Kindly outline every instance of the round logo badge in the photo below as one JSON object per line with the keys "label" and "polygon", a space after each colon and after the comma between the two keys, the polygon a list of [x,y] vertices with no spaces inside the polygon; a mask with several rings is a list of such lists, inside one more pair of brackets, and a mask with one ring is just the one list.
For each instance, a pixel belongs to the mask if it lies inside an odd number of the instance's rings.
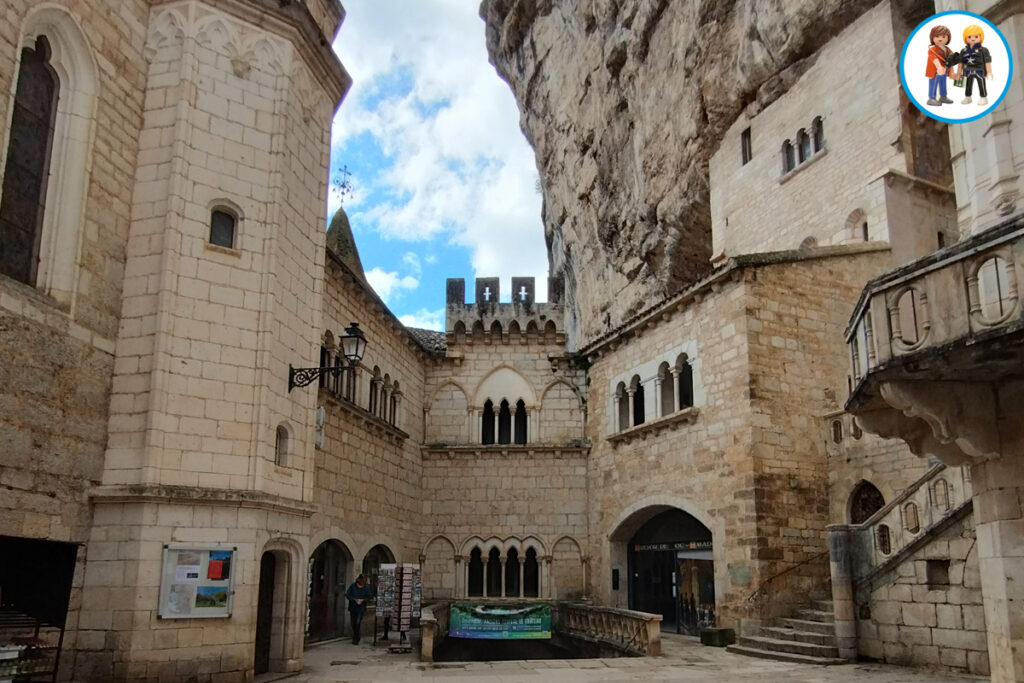
{"label": "round logo badge", "polygon": [[934,15],[917,26],[905,42],[899,64],[900,76],[905,93],[917,108],[930,117],[948,123],[962,123],[979,119],[996,107],[1005,95],[1012,75],[1013,61],[1008,42],[995,25],[980,15],[963,11],[949,11]]}

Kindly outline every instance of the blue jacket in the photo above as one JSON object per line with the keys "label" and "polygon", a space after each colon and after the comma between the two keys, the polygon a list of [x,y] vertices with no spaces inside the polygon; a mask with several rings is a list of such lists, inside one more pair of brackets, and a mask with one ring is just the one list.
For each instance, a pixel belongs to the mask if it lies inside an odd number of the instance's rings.
{"label": "blue jacket", "polygon": [[[359,587],[355,581],[348,588],[345,595],[349,601],[348,608],[350,611],[365,610],[368,601],[372,596],[372,589],[368,582],[363,587]],[[363,603],[359,604],[355,602],[358,599],[363,599]]]}

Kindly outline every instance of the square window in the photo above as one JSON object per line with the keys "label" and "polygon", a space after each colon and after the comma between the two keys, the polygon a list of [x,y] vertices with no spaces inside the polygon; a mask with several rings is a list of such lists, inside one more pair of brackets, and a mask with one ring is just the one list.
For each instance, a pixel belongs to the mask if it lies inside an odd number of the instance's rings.
{"label": "square window", "polygon": [[221,210],[214,210],[211,216],[210,233],[209,242],[214,245],[229,248],[234,248],[234,237],[236,220],[233,215]]}
{"label": "square window", "polygon": [[948,588],[950,584],[949,579],[949,572],[950,562],[947,558],[946,560],[926,560],[926,578],[928,586],[930,590],[943,589]]}

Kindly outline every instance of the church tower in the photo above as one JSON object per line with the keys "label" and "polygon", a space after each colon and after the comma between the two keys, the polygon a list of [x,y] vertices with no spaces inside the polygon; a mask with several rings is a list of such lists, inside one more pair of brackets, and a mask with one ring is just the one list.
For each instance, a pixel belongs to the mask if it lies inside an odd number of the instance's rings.
{"label": "church tower", "polygon": [[94,518],[84,578],[88,604],[83,605],[80,627],[98,650],[80,680],[225,680],[252,680],[253,673],[301,669],[308,527],[312,506],[315,393],[289,389],[288,366],[317,366],[331,119],[351,81],[329,46],[345,14],[336,0],[183,0],[151,3],[145,51],[145,104],[136,171],[102,486],[93,492]]}

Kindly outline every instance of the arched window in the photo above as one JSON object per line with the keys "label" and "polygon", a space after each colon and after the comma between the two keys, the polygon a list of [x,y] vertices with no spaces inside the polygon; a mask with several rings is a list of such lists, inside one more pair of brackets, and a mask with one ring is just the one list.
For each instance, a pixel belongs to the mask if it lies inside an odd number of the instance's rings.
{"label": "arched window", "polygon": [[786,140],[782,146],[781,152],[783,172],[784,174],[794,169],[796,165],[794,148],[790,140]]}
{"label": "arched window", "polygon": [[520,564],[518,552],[516,548],[510,548],[507,553],[505,568],[505,595],[508,597],[520,597]]}
{"label": "arched window", "polygon": [[496,343],[502,343],[502,326],[500,321],[496,320],[491,323],[490,330],[489,341]]}
{"label": "arched window", "polygon": [[495,419],[492,401],[488,399],[485,403],[482,411],[481,438],[482,444],[489,445],[495,443]]}
{"label": "arched window", "polygon": [[526,552],[523,570],[523,597],[539,597],[539,566],[537,558],[537,552],[533,547],[529,547]]}
{"label": "arched window", "polygon": [[275,462],[277,465],[284,466],[287,464],[287,458],[289,450],[289,436],[287,428],[283,425],[279,425],[276,429],[275,450]]}
{"label": "arched window", "polygon": [[645,419],[644,388],[640,380],[639,376],[634,376],[631,385],[633,389],[633,425],[639,425],[644,423]]}
{"label": "arched window", "polygon": [[488,554],[487,575],[487,596],[501,596],[503,578],[499,551],[496,547],[492,547]]}
{"label": "arched window", "polygon": [[524,401],[520,398],[516,404],[516,411],[514,421],[514,442],[517,444],[527,444],[527,413]]}
{"label": "arched window", "polygon": [[467,593],[470,597],[483,595],[483,587],[484,581],[483,570],[482,553],[480,547],[475,547],[471,552],[468,565],[468,578]]}
{"label": "arched window", "polygon": [[890,531],[888,525],[882,524],[877,527],[876,534],[877,547],[883,555],[889,555],[891,552],[891,544]]}
{"label": "arched window", "polygon": [[843,438],[843,426],[841,420],[833,420],[831,424],[832,437],[832,441],[837,444],[841,442]]}
{"label": "arched window", "polygon": [[237,219],[234,213],[223,207],[218,207],[211,212],[209,242],[214,245],[229,248],[234,248]]}
{"label": "arched window", "polygon": [[374,366],[373,373],[370,383],[370,387],[368,409],[371,414],[376,414],[379,399],[381,379],[381,374],[378,366]]}
{"label": "arched window", "polygon": [[[330,351],[327,346],[321,346],[320,353],[320,367],[330,367],[331,363],[331,356]],[[318,378],[318,384],[320,388],[324,388],[328,387],[328,379],[329,375],[322,372],[321,373]]]}
{"label": "arched window", "polygon": [[31,47],[26,46],[22,51],[9,134],[9,143],[0,202],[0,272],[27,284],[36,285],[51,157],[60,84],[57,75],[50,63],[51,54],[50,45],[45,36],[39,36]]}
{"label": "arched window", "polygon": [[661,415],[669,415],[675,411],[673,378],[668,362],[663,362],[659,368],[658,372],[659,380],[660,401]]}
{"label": "arched window", "polygon": [[945,480],[940,478],[933,485],[933,501],[935,506],[940,510],[944,511],[950,509],[949,486]]}
{"label": "arched window", "polygon": [[398,414],[399,398],[401,394],[399,383],[400,382],[396,381],[393,384],[392,391],[390,399],[389,414],[388,420],[390,424],[395,425],[398,423]]}
{"label": "arched window", "polygon": [[682,354],[679,359],[678,364],[679,369],[678,376],[679,408],[692,407],[694,403],[693,380],[692,367],[688,361],[686,354]]}
{"label": "arched window", "polygon": [[504,398],[500,404],[498,416],[498,444],[509,444],[511,441],[511,413],[508,401]]}
{"label": "arched window", "polygon": [[882,494],[874,485],[866,481],[861,481],[851,493],[849,503],[849,516],[852,524],[861,524],[881,509],[885,504]]}
{"label": "arched window", "polygon": [[813,148],[815,153],[824,148],[825,142],[823,128],[823,122],[822,117],[818,116],[813,119],[812,126]]}
{"label": "arched window", "polygon": [[800,129],[797,136],[798,158],[799,163],[802,163],[808,160],[812,154],[811,140],[806,130]]}
{"label": "arched window", "polygon": [[627,429],[630,425],[629,404],[627,391],[624,383],[620,382],[616,390],[615,397],[618,422],[618,430],[622,430]]}
{"label": "arched window", "polygon": [[917,504],[913,502],[907,502],[904,507],[903,512],[904,528],[911,533],[918,533],[920,530],[920,522]]}

